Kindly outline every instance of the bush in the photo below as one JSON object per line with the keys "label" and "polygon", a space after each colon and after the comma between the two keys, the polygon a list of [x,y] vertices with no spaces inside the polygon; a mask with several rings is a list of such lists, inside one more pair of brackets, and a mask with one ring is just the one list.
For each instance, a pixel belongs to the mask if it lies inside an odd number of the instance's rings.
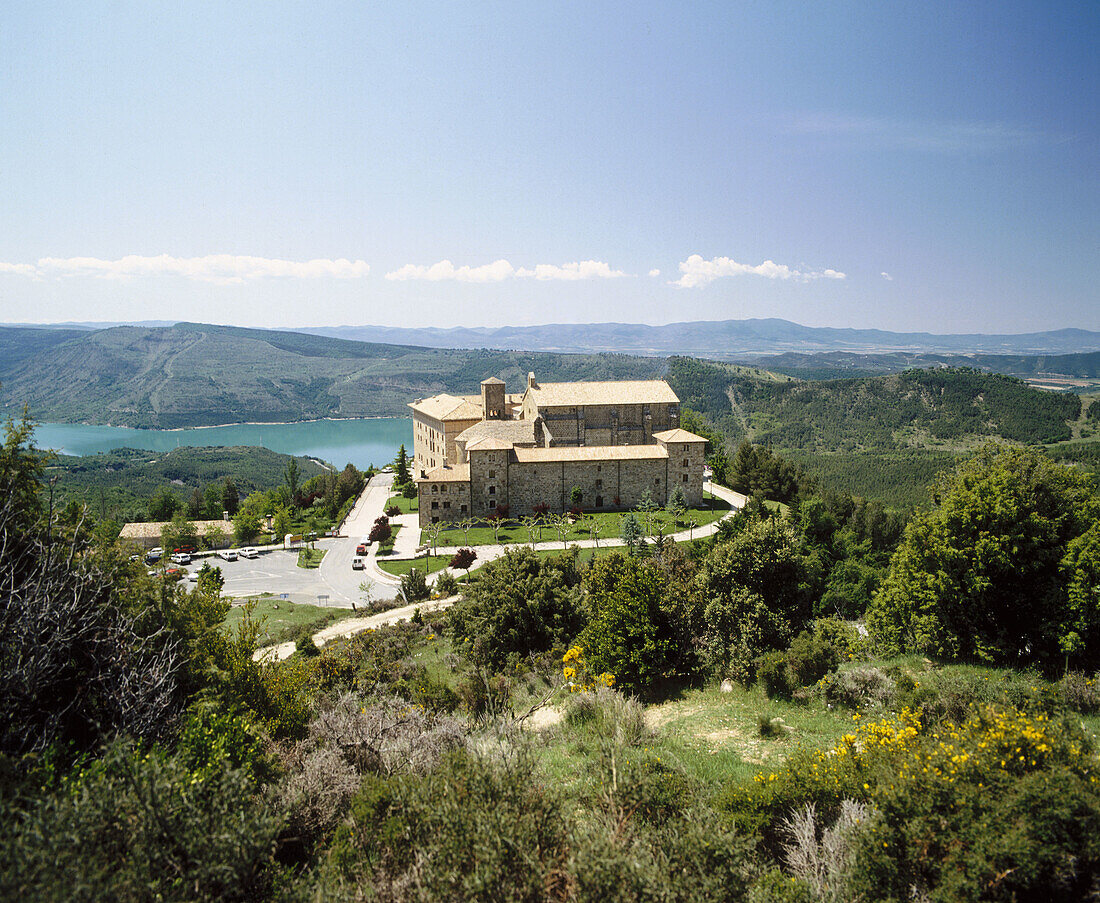
{"label": "bush", "polygon": [[839,672],[826,679],[823,685],[824,697],[828,703],[854,709],[877,705],[882,706],[888,705],[893,698],[897,683],[882,670],[876,667],[862,666]]}
{"label": "bush", "polygon": [[471,566],[477,558],[477,554],[473,549],[467,548],[460,548],[455,553],[449,563],[449,567],[453,570],[458,569],[464,570],[468,572]]}
{"label": "bush", "polygon": [[1079,672],[1069,672],[1058,683],[1058,691],[1065,706],[1071,710],[1085,714],[1093,714],[1100,711],[1100,681],[1095,677],[1090,678]]}
{"label": "bush", "polygon": [[458,594],[460,586],[458,579],[454,574],[449,571],[443,571],[436,579],[434,584],[435,594],[438,598],[446,598]]}
{"label": "bush", "polygon": [[782,718],[773,716],[767,713],[762,713],[758,715],[758,735],[763,739],[773,739],[785,736],[789,731]]}
{"label": "bush", "polygon": [[569,698],[563,721],[564,725],[579,738],[600,743],[610,743],[624,747],[639,746],[651,736],[645,725],[643,707],[635,700],[613,689],[601,686],[594,691],[575,694]]}
{"label": "bush", "polygon": [[841,657],[840,650],[829,641],[822,633],[803,631],[792,642],[786,653],[786,658],[792,685],[799,687],[805,687],[816,683],[839,664]]}
{"label": "bush", "polygon": [[179,759],[154,749],[142,753],[122,741],[109,747],[103,759],[72,778],[68,785],[33,802],[20,820],[6,813],[0,832],[0,897],[10,900],[243,900],[265,897],[268,866],[282,818],[271,811],[246,773],[229,767],[227,760],[191,772]]}
{"label": "bush", "polygon": [[461,751],[448,756],[437,770],[422,776],[368,777],[352,803],[349,824],[339,830],[315,896],[323,900],[366,887],[383,900],[541,900],[558,880],[568,852],[568,822],[556,799],[541,786],[530,758],[520,755],[495,763]]}
{"label": "bush", "polygon": [[402,509],[397,505],[391,505],[385,508],[384,513],[386,517],[390,518],[399,517],[402,513]]}
{"label": "bush", "polygon": [[405,604],[411,604],[429,599],[430,595],[425,573],[417,568],[412,568],[407,574],[401,577],[401,594]]}
{"label": "bush", "polygon": [[760,656],[756,660],[756,674],[757,678],[763,686],[769,699],[774,698],[789,699],[795,687],[787,657],[784,653],[773,651]]}

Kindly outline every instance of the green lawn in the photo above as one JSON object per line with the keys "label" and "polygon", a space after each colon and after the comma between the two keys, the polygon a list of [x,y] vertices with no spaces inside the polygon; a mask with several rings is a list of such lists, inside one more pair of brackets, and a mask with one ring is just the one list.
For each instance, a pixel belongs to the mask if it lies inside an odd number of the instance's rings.
{"label": "green lawn", "polygon": [[299,551],[297,566],[302,568],[313,569],[318,568],[326,553],[327,550],[304,548]]}
{"label": "green lawn", "polygon": [[395,505],[400,508],[403,514],[414,513],[418,511],[418,498],[408,499],[398,494],[390,497],[385,506],[387,508]]}
{"label": "green lawn", "polygon": [[[257,642],[258,647],[286,641],[293,638],[292,633],[303,625],[315,625],[314,633],[330,623],[356,615],[354,610],[332,608],[296,603],[267,596],[256,598],[252,616],[253,620],[262,622]],[[243,605],[233,605],[223,623],[234,630],[243,618],[244,609]]]}
{"label": "green lawn", "polygon": [[376,561],[381,570],[395,576],[404,576],[414,567],[422,571],[426,570],[427,574],[435,573],[448,565],[452,556],[448,555],[444,556],[436,555],[434,556],[424,556],[413,559],[388,560],[384,557],[378,557]]}
{"label": "green lawn", "polygon": [[[467,531],[452,527],[442,530],[436,546],[474,546],[500,543],[528,543],[532,540],[527,529],[519,522],[508,519],[497,533],[483,522]],[[697,527],[709,524],[729,513],[730,507],[725,501],[708,496],[703,507],[688,510],[684,518],[676,523],[671,514],[661,509],[650,515],[650,524],[646,536],[653,537],[659,524],[665,535],[687,529],[687,518],[694,518]],[[565,538],[566,542],[596,538],[590,530],[590,522],[594,520],[599,529],[598,536],[600,540],[621,538],[621,519],[626,512],[600,512],[586,517],[572,525]],[[535,542],[560,541],[561,537],[554,529],[547,525],[535,530]],[[646,528],[642,515],[638,514],[639,519]]]}

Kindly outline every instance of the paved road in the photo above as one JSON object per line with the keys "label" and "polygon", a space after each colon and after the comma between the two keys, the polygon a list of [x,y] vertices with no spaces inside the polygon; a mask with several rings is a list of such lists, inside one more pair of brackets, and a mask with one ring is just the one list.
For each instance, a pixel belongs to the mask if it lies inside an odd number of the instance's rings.
{"label": "paved road", "polygon": [[[352,570],[351,565],[357,544],[368,535],[375,519],[383,513],[392,481],[391,474],[379,474],[370,481],[344,524],[341,537],[318,540],[317,547],[327,550],[320,568],[307,570],[296,566],[298,553],[278,550],[263,552],[258,559],[233,562],[217,561],[226,579],[225,594],[236,597],[272,593],[285,593],[295,602],[349,608],[366,600],[360,585],[368,582],[372,599],[393,599],[398,595],[401,580],[378,569],[375,557],[378,546],[372,546],[364,570]],[[397,519],[403,524],[393,559],[411,558],[418,534],[415,514]],[[707,483],[705,489],[726,500],[735,509],[745,505],[746,497],[729,489]],[[479,565],[501,556],[509,546],[487,545],[476,547]],[[710,535],[718,529],[716,522],[690,531],[694,539]],[[622,539],[609,537],[599,540],[600,547],[622,546]],[[561,542],[550,541],[537,544],[538,549],[561,549]],[[596,545],[592,539],[569,542],[582,548]],[[683,531],[668,538],[678,541],[688,540],[689,532]],[[454,549],[439,548],[441,554],[453,553]]]}
{"label": "paved road", "polygon": [[262,552],[257,559],[240,559],[233,563],[215,559],[212,563],[219,565],[225,578],[224,594],[233,597],[244,597],[263,593],[286,594],[294,602],[348,608],[365,600],[359,586],[365,582],[381,584],[371,587],[372,599],[394,599],[399,582],[387,574],[385,583],[372,580],[370,574],[362,570],[353,570],[351,564],[357,543],[367,535],[375,519],[383,513],[392,480],[391,474],[379,474],[371,480],[343,525],[341,537],[317,540],[317,548],[326,550],[326,554],[319,569],[297,568],[297,552],[278,549]]}

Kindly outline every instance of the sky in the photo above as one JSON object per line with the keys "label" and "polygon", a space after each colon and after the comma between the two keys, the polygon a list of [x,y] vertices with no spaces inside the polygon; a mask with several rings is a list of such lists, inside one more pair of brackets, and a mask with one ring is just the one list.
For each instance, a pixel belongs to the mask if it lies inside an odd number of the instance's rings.
{"label": "sky", "polygon": [[42,3],[8,4],[0,14],[0,322],[182,320],[266,327],[342,325],[481,326],[610,321],[644,323],[778,317],[809,325],[951,332],[1021,332],[1072,327],[1100,330],[1100,4],[1093,2],[552,2],[422,2]]}

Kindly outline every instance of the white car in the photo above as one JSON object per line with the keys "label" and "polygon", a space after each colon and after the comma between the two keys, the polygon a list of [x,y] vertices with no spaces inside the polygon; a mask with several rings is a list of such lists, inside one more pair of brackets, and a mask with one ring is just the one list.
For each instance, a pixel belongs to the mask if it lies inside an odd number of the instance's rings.
{"label": "white car", "polygon": [[365,566],[363,558],[359,557],[354,557],[352,560],[351,566],[353,570],[362,570]]}
{"label": "white car", "polygon": [[186,565],[191,563],[191,555],[187,553],[178,552],[171,555],[171,561],[178,565]]}
{"label": "white car", "polygon": [[234,549],[228,549],[226,550],[222,550],[218,552],[219,557],[226,561],[234,561],[238,560],[238,552]]}
{"label": "white car", "polygon": [[258,557],[258,550],[253,547],[245,547],[240,550],[240,557],[250,559],[254,559]]}

